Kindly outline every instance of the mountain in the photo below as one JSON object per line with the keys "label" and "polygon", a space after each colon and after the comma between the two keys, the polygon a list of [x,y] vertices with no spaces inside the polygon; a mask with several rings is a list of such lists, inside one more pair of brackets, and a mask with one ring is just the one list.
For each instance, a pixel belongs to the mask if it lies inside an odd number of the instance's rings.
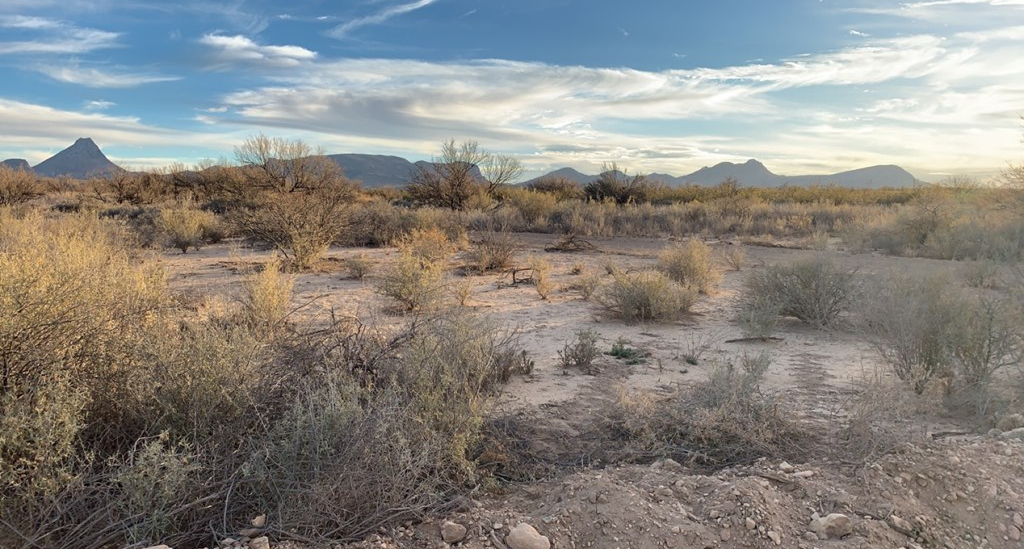
{"label": "mountain", "polygon": [[107,175],[124,171],[123,169],[110,161],[90,138],[79,138],[74,144],[32,168],[39,175],[45,177],[53,177],[64,176],[79,179],[85,179],[90,177]]}
{"label": "mountain", "polygon": [[0,163],[4,166],[11,169],[20,170],[31,171],[32,169],[27,160],[21,159],[8,159],[1,162]]}
{"label": "mountain", "polygon": [[[386,186],[404,186],[408,184],[413,176],[419,168],[432,166],[430,162],[420,161],[413,163],[403,158],[395,156],[350,153],[330,155],[326,156],[337,163],[342,169],[346,177],[362,183],[364,187],[372,188]],[[482,176],[478,168],[473,168],[473,174],[482,180]]]}
{"label": "mountain", "polygon": [[[741,164],[723,162],[710,167],[704,167],[688,175],[679,176],[657,173],[649,174],[648,178],[672,187],[690,184],[705,186],[712,186],[730,178],[734,179],[741,185],[751,187],[770,187],[786,185],[803,186],[836,184],[842,186],[867,188],[890,187],[906,187],[921,183],[911,174],[898,166],[892,165],[875,166],[824,175],[812,175],[790,176],[774,174],[759,161],[751,159]],[[540,177],[559,176],[568,173],[574,174],[573,180],[583,184],[593,181],[598,176],[590,176],[569,168],[563,168]],[[527,184],[541,178],[537,178],[526,182]]]}

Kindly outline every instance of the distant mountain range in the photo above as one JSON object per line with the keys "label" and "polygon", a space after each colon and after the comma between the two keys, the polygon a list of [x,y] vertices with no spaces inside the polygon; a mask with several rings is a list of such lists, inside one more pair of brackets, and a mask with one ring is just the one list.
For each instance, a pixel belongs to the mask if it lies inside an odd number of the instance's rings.
{"label": "distant mountain range", "polygon": [[[654,173],[647,175],[648,179],[659,182],[672,187],[690,184],[705,186],[715,185],[729,178],[735,179],[740,185],[755,187],[772,187],[786,185],[802,186],[835,184],[841,186],[867,188],[890,187],[906,187],[922,183],[906,170],[894,165],[881,165],[824,175],[812,175],[790,176],[774,174],[758,161],[752,159],[742,164],[723,162],[711,167],[704,167],[690,174],[676,177],[666,174]],[[587,175],[571,168],[563,168],[526,182],[526,184],[545,178],[565,178],[584,185],[598,179],[599,175]]]}
{"label": "distant mountain range", "polygon": [[[678,176],[656,173],[648,175],[649,179],[674,187],[690,184],[705,186],[715,185],[729,178],[735,179],[741,186],[768,187],[786,185],[802,186],[835,184],[840,186],[870,188],[911,186],[922,183],[906,170],[894,165],[875,166],[831,174],[791,176],[774,174],[758,161],[752,159],[740,164],[725,162],[702,168],[688,175]],[[74,144],[34,167],[21,159],[9,159],[2,162],[6,166],[18,169],[30,169],[40,176],[49,177],[63,176],[81,179],[124,171],[120,167],[110,161],[90,138],[79,138]],[[401,157],[369,154],[335,154],[327,156],[342,167],[347,177],[361,182],[365,187],[405,186],[419,166],[430,164],[423,161],[414,163]],[[597,179],[599,175],[588,175],[571,168],[563,168],[523,183],[528,184],[542,178],[565,178],[584,185]]]}

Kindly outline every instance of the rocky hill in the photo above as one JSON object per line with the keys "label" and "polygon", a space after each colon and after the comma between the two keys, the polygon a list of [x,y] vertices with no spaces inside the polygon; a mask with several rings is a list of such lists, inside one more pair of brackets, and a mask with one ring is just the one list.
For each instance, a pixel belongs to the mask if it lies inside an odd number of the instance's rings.
{"label": "rocky hill", "polygon": [[68,177],[79,179],[107,175],[123,171],[123,169],[109,160],[91,138],[85,138],[77,139],[74,144],[32,168],[39,175],[45,177]]}
{"label": "rocky hill", "polygon": [[31,171],[32,169],[28,162],[23,159],[6,159],[8,160],[3,160],[0,164],[8,168],[19,170]]}

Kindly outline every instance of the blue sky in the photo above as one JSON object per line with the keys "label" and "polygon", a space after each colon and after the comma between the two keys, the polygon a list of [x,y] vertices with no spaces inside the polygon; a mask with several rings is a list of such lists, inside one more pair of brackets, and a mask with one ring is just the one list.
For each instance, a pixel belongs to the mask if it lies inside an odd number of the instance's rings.
{"label": "blue sky", "polygon": [[568,165],[592,174],[608,161],[635,172],[687,173],[721,161],[760,160],[778,174],[826,173],[877,164],[899,164],[927,181],[955,173],[992,174],[1024,157],[1020,114],[1024,114],[1024,0],[941,0],[902,3],[876,0],[732,0],[683,2],[678,0],[432,0],[278,1],[2,0],[0,8],[0,158],[18,157],[36,164],[83,136],[91,136],[118,164],[139,169],[232,155],[232,148],[254,133],[302,139],[331,153],[364,152],[428,159],[446,138],[478,140],[488,150],[517,155],[533,175]]}

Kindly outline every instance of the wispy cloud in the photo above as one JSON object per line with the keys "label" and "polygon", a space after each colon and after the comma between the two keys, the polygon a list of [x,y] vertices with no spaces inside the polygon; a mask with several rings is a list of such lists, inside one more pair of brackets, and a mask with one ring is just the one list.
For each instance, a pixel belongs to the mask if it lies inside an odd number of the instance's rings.
{"label": "wispy cloud", "polygon": [[87,101],[83,106],[86,110],[93,111],[105,110],[111,108],[117,104],[111,101],[101,100],[93,100],[91,101]]}
{"label": "wispy cloud", "polygon": [[82,67],[77,64],[65,65],[67,66],[39,65],[36,70],[56,80],[67,83],[97,88],[128,88],[147,84],[180,80],[182,77],[147,73],[102,70],[97,68]]}
{"label": "wispy cloud", "polygon": [[117,47],[120,33],[80,27],[57,20],[37,17],[15,16],[0,16],[0,28],[16,29],[26,31],[37,31],[38,36],[28,40],[14,41],[0,41],[0,54],[80,54],[102,49]]}
{"label": "wispy cloud", "polygon": [[206,34],[198,42],[213,49],[212,64],[214,68],[225,68],[240,64],[255,64],[271,67],[293,67],[317,58],[317,52],[298,46],[290,45],[281,46],[269,45],[261,45],[249,38],[241,35],[230,36],[215,34]]}
{"label": "wispy cloud", "polygon": [[438,0],[416,0],[418,1],[402,4],[387,8],[371,15],[354,19],[336,27],[328,33],[335,38],[344,38],[352,31],[365,26],[380,24],[390,19],[428,6],[435,3]]}

